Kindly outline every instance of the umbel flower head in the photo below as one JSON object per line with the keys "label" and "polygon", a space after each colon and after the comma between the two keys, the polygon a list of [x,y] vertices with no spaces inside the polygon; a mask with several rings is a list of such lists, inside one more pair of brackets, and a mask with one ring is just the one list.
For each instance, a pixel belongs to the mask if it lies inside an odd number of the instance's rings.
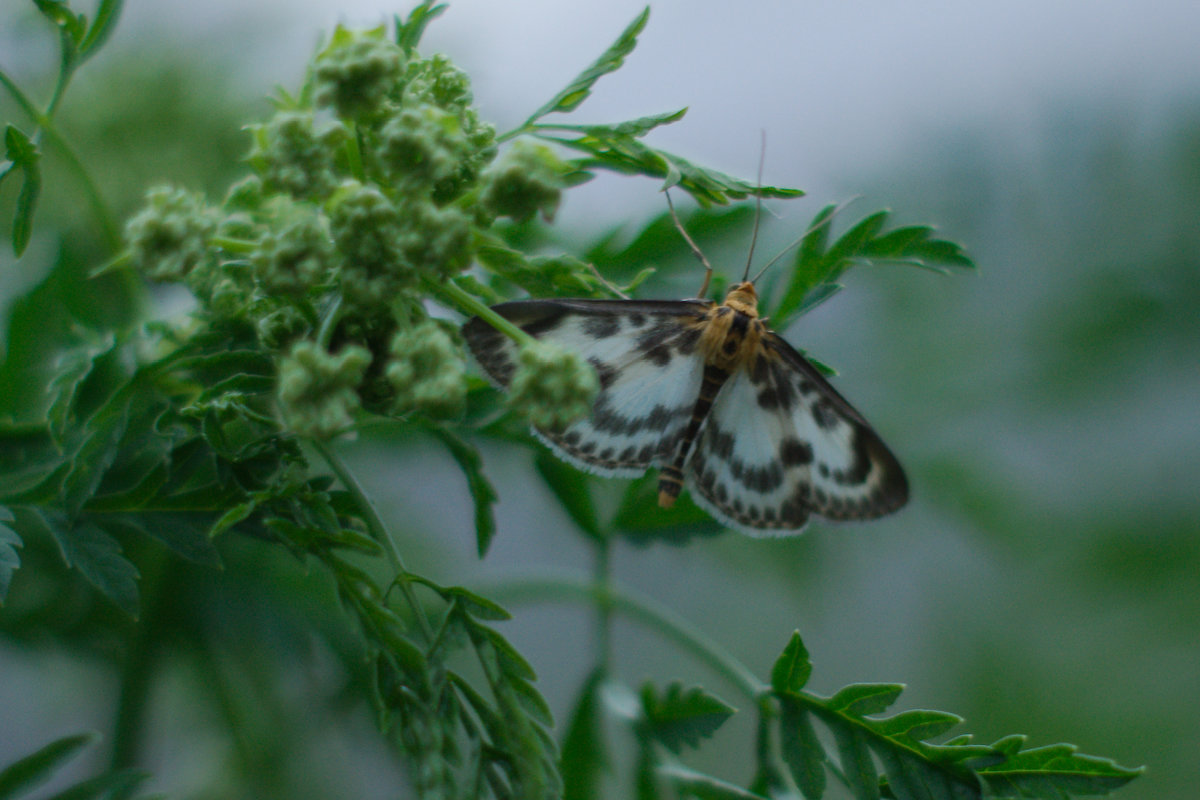
{"label": "umbel flower head", "polygon": [[509,387],[508,406],[527,419],[536,427],[551,431],[558,431],[590,412],[599,388],[598,380],[593,368],[576,353],[549,342],[533,340],[521,346],[518,356],[518,366]]}

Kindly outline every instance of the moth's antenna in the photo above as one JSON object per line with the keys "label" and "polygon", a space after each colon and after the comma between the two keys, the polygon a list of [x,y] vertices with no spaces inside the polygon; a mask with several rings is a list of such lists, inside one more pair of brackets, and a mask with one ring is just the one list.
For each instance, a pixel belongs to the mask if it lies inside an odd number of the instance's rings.
{"label": "moth's antenna", "polygon": [[677,216],[668,190],[664,189],[670,213],[675,226],[691,249],[694,254],[700,261],[705,268],[705,277],[696,298],[703,299],[708,289],[713,273],[713,268],[699,248],[689,235]]}
{"label": "moth's antenna", "polygon": [[785,247],[782,251],[775,256],[759,271],[751,281],[753,283],[757,281],[766,271],[796,246],[802,243],[807,236],[823,227],[827,227],[831,225],[833,218],[849,203],[845,203],[837,208],[820,222],[812,226],[792,242]]}
{"label": "moth's antenna", "polygon": [[748,276],[755,248],[761,215],[762,199],[762,184],[765,155],[766,134],[764,128],[761,132],[760,160],[758,167],[756,194],[756,204],[752,237],[742,280],[744,283]]}

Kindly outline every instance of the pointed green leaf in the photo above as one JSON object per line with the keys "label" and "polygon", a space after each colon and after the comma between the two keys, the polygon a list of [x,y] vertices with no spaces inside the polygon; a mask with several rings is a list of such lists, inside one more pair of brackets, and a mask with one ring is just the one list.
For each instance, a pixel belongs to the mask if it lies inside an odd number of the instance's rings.
{"label": "pointed green leaf", "polygon": [[492,507],[498,498],[494,488],[483,472],[482,457],[476,447],[444,427],[433,423],[429,423],[422,426],[443,444],[453,457],[466,478],[468,491],[472,499],[474,510],[474,519],[478,555],[482,558],[486,554],[495,533],[495,522]]}
{"label": "pointed green leaf", "polygon": [[15,548],[23,547],[23,540],[9,524],[15,520],[10,510],[0,506],[0,605],[4,604],[13,575],[20,565],[20,558]]}
{"label": "pointed green leaf", "polygon": [[893,739],[905,737],[915,742],[937,737],[961,723],[962,717],[946,712],[927,710],[910,710],[884,719],[871,721],[872,727],[883,735]]}
{"label": "pointed green leaf", "polygon": [[625,58],[636,46],[638,36],[645,26],[651,10],[647,6],[626,28],[617,39],[599,58],[545,104],[532,114],[518,130],[526,129],[541,117],[553,112],[566,112],[576,109],[590,94],[591,88],[601,77],[618,69],[623,63]]}
{"label": "pointed green leaf", "polygon": [[601,795],[601,775],[609,770],[611,761],[605,741],[603,726],[603,711],[599,696],[605,680],[604,670],[598,667],[593,670],[583,684],[568,723],[562,744],[561,757],[561,770],[564,781],[563,800],[591,800]]}
{"label": "pointed green leaf", "polygon": [[538,472],[559,503],[579,528],[594,540],[601,541],[604,537],[592,498],[590,482],[585,474],[553,456],[546,450],[539,450],[535,458],[535,466]]}
{"label": "pointed green leaf", "polygon": [[127,769],[107,773],[85,780],[51,796],[46,800],[119,800],[132,796],[137,787],[151,777],[149,772],[131,769]]}
{"label": "pointed green leaf", "polygon": [[881,713],[893,704],[905,688],[903,684],[873,683],[849,684],[837,692],[828,702],[828,707],[852,717],[858,717]]}
{"label": "pointed green leaf", "polygon": [[434,0],[424,0],[410,12],[407,20],[402,22],[399,16],[395,16],[396,26],[396,42],[410,55],[415,51],[428,23],[443,13],[447,7],[445,3],[435,5]]}
{"label": "pointed green leaf", "polygon": [[731,783],[690,769],[681,765],[671,765],[661,767],[657,770],[658,774],[669,781],[682,797],[693,797],[699,800],[768,800],[767,798]]}
{"label": "pointed green leaf", "polygon": [[825,753],[813,727],[811,717],[799,701],[787,694],[779,695],[780,706],[779,731],[780,753],[797,786],[807,800],[821,800],[826,786]]}
{"label": "pointed green leaf", "polygon": [[688,109],[684,108],[673,112],[666,112],[617,123],[604,125],[568,124],[536,124],[534,129],[544,131],[571,131],[585,134],[597,138],[604,138],[618,136],[641,138],[655,128],[678,121],[685,116]]}
{"label": "pointed green leaf", "polygon": [[645,729],[647,733],[673,752],[679,753],[684,745],[694,748],[699,746],[701,739],[710,737],[736,710],[699,686],[685,689],[680,682],[674,680],[660,697],[652,683],[644,684],[640,693]]}
{"label": "pointed green leaf", "polygon": [[7,800],[18,797],[32,788],[45,782],[59,769],[78,754],[82,749],[100,739],[97,733],[86,733],[61,738],[45,746],[36,752],[19,760],[0,771],[0,800]]}
{"label": "pointed green leaf", "polygon": [[118,22],[123,4],[123,0],[101,0],[96,10],[95,18],[80,43],[79,50],[81,59],[85,59],[95,53],[107,40]]}
{"label": "pointed green leaf", "polygon": [[772,668],[771,675],[771,686],[774,691],[781,694],[799,692],[806,684],[812,672],[812,666],[809,656],[798,631],[794,631],[792,636]]}
{"label": "pointed green leaf", "polygon": [[33,216],[41,189],[40,162],[41,155],[36,146],[29,137],[10,123],[5,130],[6,157],[12,164],[12,168],[20,168],[22,172],[22,184],[17,197],[12,234],[13,253],[18,257],[22,255],[31,237]]}

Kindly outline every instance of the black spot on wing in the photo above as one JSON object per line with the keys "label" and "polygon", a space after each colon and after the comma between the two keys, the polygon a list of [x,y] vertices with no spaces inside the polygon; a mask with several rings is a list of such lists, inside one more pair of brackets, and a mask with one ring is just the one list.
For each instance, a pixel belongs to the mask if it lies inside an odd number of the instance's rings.
{"label": "black spot on wing", "polygon": [[603,339],[618,334],[621,328],[620,317],[616,314],[611,315],[594,315],[585,317],[582,324],[583,333],[596,339]]}

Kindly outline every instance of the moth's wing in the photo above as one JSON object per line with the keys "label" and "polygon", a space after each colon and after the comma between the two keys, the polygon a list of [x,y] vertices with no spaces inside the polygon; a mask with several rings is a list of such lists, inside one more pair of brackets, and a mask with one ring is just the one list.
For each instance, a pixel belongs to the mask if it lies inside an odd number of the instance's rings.
{"label": "moth's wing", "polygon": [[[581,354],[596,370],[601,385],[591,414],[559,432],[534,430],[559,456],[581,468],[601,475],[630,477],[642,474],[647,467],[668,461],[689,419],[699,393],[704,363],[697,346],[708,303],[703,301],[531,300],[500,304],[492,309],[539,340],[550,341]],[[501,386],[507,386],[516,370],[517,344],[477,317],[462,328],[469,347],[485,372]]]}
{"label": "moth's wing", "polygon": [[813,513],[835,520],[875,518],[900,508],[908,499],[908,484],[899,462],[860,414],[843,399],[814,367],[777,335],[768,333],[753,368],[735,373],[721,390],[699,436],[688,464],[687,479],[694,498],[719,519],[757,536],[797,532]]}

